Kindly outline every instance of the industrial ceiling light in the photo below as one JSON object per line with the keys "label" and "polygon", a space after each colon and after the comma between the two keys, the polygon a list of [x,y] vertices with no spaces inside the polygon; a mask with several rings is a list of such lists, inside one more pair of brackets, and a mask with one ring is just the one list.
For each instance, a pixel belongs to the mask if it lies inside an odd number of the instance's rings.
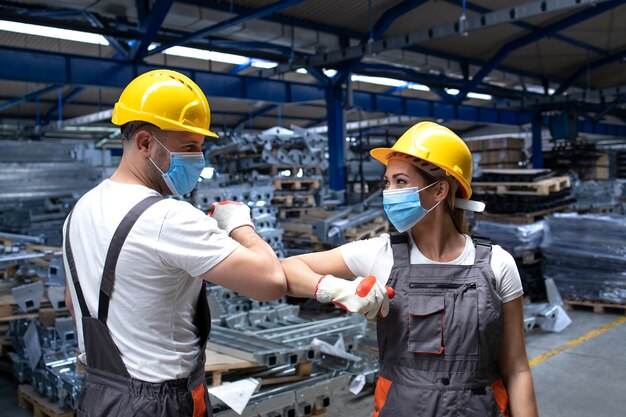
{"label": "industrial ceiling light", "polygon": [[350,79],[354,82],[361,82],[379,85],[394,87],[408,87],[408,82],[391,78],[367,76],[363,75],[353,74]]}
{"label": "industrial ceiling light", "polygon": [[471,92],[470,91],[467,95],[468,98],[471,98],[481,100],[492,100],[493,97],[491,95],[487,94]]}
{"label": "industrial ceiling light", "polygon": [[[161,52],[164,54],[177,56],[196,59],[213,61],[218,62],[235,65],[249,65],[254,67],[267,69],[276,67],[278,64],[274,62],[260,59],[246,57],[239,55],[187,47],[179,46],[174,46]],[[152,44],[148,49],[154,49],[158,44]]]}
{"label": "industrial ceiling light", "polygon": [[409,90],[410,89],[421,91],[430,91],[430,88],[427,86],[422,84],[416,83],[409,83],[408,86]]}
{"label": "industrial ceiling light", "polygon": [[72,41],[94,44],[105,45],[109,45],[109,42],[101,35],[78,31],[56,28],[45,26],[22,23],[3,20],[0,20],[0,30],[5,31],[24,34],[39,36]]}

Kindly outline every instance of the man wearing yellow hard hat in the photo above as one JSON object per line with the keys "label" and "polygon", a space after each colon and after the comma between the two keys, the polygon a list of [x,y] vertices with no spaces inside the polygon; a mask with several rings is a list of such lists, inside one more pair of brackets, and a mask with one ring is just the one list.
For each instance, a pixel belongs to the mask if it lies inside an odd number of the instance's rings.
{"label": "man wearing yellow hard hat", "polygon": [[210,129],[210,109],[205,95],[191,79],[175,71],[156,70],[139,75],[124,90],[114,108],[112,122],[122,127],[123,147],[121,162],[114,174],[86,194],[78,201],[64,226],[64,262],[69,274],[66,301],[77,320],[81,360],[86,363],[87,377],[78,405],[77,416],[177,416],[199,417],[212,415],[207,393],[204,366],[205,347],[211,323],[205,291],[205,281],[213,282],[258,300],[275,300],[286,293],[285,275],[274,252],[255,232],[248,207],[239,203],[226,202],[212,206],[210,217],[182,200],[162,198],[167,195],[184,195],[193,190],[205,165],[202,149],[205,136],[217,137]]}
{"label": "man wearing yellow hard hat", "polygon": [[525,350],[521,280],[512,255],[487,240],[468,236],[463,210],[483,211],[485,205],[471,200],[472,156],[464,141],[446,127],[430,122],[420,122],[405,132],[392,147],[371,150],[371,155],[386,166],[383,206],[387,216],[398,232],[367,240],[349,243],[332,250],[293,257],[283,261],[290,295],[338,302],[343,293],[340,289],[355,277],[375,277],[376,285],[388,287],[379,297],[387,298],[378,312],[377,326],[380,366],[373,417],[434,417],[456,415],[466,417],[505,416],[537,417],[537,411],[532,380]]}

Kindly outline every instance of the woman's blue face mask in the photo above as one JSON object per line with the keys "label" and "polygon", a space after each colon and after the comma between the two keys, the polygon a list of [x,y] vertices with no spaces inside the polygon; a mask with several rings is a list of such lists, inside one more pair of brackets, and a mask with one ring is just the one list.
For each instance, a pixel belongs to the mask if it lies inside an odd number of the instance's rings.
{"label": "woman's blue face mask", "polygon": [[201,173],[205,166],[204,154],[201,152],[170,152],[157,138],[153,136],[156,141],[170,154],[170,165],[167,172],[162,171],[150,157],[149,159],[161,173],[163,179],[173,195],[178,196],[186,194],[192,191],[196,186]]}
{"label": "woman's blue face mask", "polygon": [[438,205],[441,201],[434,205],[431,209],[427,210],[421,205],[420,196],[420,192],[436,184],[436,182],[421,189],[414,187],[383,191],[383,207],[390,221],[399,232],[404,232],[410,229],[416,224]]}

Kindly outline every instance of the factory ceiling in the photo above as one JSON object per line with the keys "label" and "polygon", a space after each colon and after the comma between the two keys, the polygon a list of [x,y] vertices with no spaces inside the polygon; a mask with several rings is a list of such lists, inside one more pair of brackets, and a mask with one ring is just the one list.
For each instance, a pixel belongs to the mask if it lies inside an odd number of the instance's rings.
{"label": "factory ceiling", "polygon": [[[0,138],[57,138],[71,135],[96,140],[117,135],[106,118],[124,85],[137,74],[160,66],[184,70],[205,90],[212,106],[214,129],[225,135],[237,130],[258,130],[277,125],[310,127],[326,125],[328,91],[339,91],[347,122],[361,122],[359,132],[395,136],[418,118],[438,119],[465,134],[488,125],[504,125],[524,130],[534,115],[565,114],[576,119],[588,134],[626,135],[626,0],[465,1],[373,0],[234,0],[228,1],[174,0],[83,0],[1,1],[0,6]],[[47,33],[45,28],[65,29],[61,32]]]}

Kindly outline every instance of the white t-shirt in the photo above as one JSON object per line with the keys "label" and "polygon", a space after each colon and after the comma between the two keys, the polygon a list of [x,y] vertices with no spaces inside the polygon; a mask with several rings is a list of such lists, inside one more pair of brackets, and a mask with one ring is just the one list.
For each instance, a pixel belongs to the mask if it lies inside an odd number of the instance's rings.
{"label": "white t-shirt", "polygon": [[[379,283],[384,285],[388,280],[394,263],[389,234],[383,234],[375,238],[348,243],[341,247],[343,258],[352,273],[356,276],[363,276],[374,275]],[[496,281],[496,291],[505,303],[515,299],[523,295],[521,280],[513,257],[498,245],[493,245],[490,262]],[[443,264],[458,265],[474,265],[475,253],[475,248],[471,238],[466,236],[465,248],[457,258],[450,262],[443,262]],[[435,262],[425,257],[411,239],[410,264],[442,264],[442,262]]]}
{"label": "white t-shirt", "polygon": [[[234,251],[240,245],[218,227],[216,221],[188,203],[172,199],[165,199],[153,205],[141,215],[128,235],[117,263],[116,278],[110,302],[107,325],[130,375],[143,381],[160,382],[189,376],[199,351],[199,341],[193,321],[202,281],[199,276],[215,266]],[[140,185],[123,184],[106,179],[82,197],[73,210],[70,239],[78,275],[86,302],[92,316],[97,318],[99,289],[107,250],[114,232],[121,221],[134,205],[148,196],[159,195],[156,191]],[[69,284],[77,323],[80,349],[84,353],[84,345],[80,309],[73,284]],[[69,265],[64,257],[68,279],[71,283]]]}

